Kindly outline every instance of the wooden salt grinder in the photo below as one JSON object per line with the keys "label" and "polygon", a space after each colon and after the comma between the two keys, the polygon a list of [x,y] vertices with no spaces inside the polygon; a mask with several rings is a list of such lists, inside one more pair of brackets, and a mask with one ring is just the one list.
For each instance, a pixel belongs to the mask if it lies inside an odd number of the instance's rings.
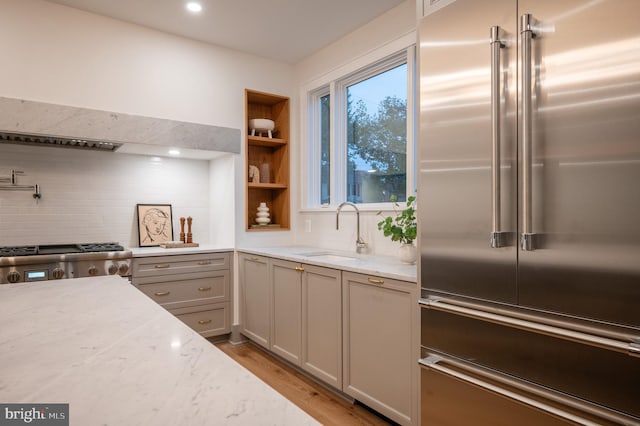
{"label": "wooden salt grinder", "polygon": [[180,223],[181,227],[180,236],[180,241],[184,243],[185,242],[186,242],[185,238],[184,227],[185,223],[185,219],[184,217],[180,217]]}
{"label": "wooden salt grinder", "polygon": [[187,217],[188,230],[186,243],[192,243],[192,234],[191,229],[192,223],[192,219],[191,217]]}

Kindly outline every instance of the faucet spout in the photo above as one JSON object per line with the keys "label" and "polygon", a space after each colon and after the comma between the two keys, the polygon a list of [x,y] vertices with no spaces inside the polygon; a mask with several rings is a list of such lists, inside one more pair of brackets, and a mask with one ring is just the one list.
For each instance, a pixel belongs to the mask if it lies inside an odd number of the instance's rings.
{"label": "faucet spout", "polygon": [[360,233],[360,213],[358,207],[354,203],[348,202],[342,202],[338,207],[336,213],[336,230],[340,229],[339,228],[339,218],[340,212],[344,206],[349,206],[353,207],[356,212],[357,224],[357,230],[356,251],[359,253],[365,249],[367,245],[362,239]]}

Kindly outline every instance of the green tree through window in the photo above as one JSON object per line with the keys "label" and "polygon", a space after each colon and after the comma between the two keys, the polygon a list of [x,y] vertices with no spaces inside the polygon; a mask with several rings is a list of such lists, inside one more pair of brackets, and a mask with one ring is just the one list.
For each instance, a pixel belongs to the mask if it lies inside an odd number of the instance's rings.
{"label": "green tree through window", "polygon": [[[395,94],[379,95],[389,93],[387,81],[392,78],[397,86],[406,88],[406,63],[351,86],[347,87],[347,200],[356,203],[388,202],[394,194],[400,202],[406,200],[407,122],[407,113],[406,90],[403,98]],[[372,93],[365,99],[369,101],[379,99],[376,109],[361,97],[354,100],[354,93]]]}

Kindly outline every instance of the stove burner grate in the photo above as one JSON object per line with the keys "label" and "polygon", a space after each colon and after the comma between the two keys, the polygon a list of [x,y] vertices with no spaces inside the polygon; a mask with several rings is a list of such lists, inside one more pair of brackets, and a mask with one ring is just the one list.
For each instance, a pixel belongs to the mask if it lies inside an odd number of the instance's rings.
{"label": "stove burner grate", "polygon": [[115,242],[107,242],[105,243],[94,243],[72,244],[51,245],[31,246],[0,247],[0,257],[30,256],[35,255],[60,254],[77,253],[104,252],[125,251],[124,247]]}
{"label": "stove burner grate", "polygon": [[24,256],[37,255],[37,246],[22,246],[20,247],[0,247],[0,257],[7,257]]}

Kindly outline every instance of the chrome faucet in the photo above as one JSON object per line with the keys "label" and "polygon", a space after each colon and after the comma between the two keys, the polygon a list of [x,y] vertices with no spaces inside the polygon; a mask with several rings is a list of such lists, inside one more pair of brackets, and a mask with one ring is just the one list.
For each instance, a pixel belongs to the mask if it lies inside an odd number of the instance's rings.
{"label": "chrome faucet", "polygon": [[360,235],[360,214],[359,210],[356,205],[350,202],[342,202],[338,207],[336,213],[336,230],[340,229],[339,228],[339,215],[342,208],[346,205],[352,206],[356,210],[357,224],[357,230],[356,251],[357,253],[361,253],[367,246],[367,245],[362,239]]}

